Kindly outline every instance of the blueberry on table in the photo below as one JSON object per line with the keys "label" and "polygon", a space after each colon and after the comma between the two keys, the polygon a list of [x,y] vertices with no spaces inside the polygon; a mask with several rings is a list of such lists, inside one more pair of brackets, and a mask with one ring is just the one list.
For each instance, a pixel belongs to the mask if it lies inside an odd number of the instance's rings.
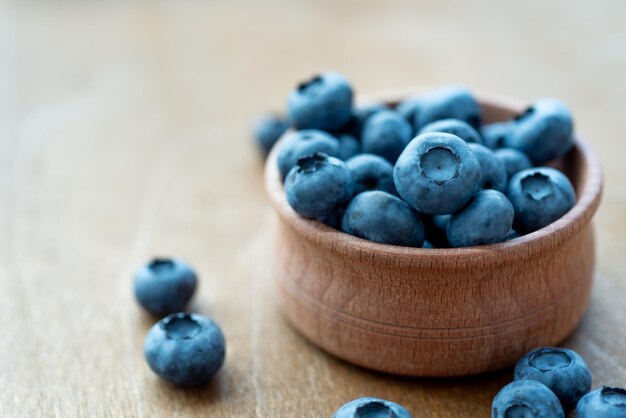
{"label": "blueberry on table", "polygon": [[626,417],[626,389],[609,387],[606,386],[589,393],[580,399],[577,405],[576,410],[577,418],[622,418]]}
{"label": "blueberry on table", "polygon": [[350,173],[345,163],[338,159],[322,153],[316,153],[310,156],[300,158],[286,177],[284,185],[288,203],[301,216],[318,219],[328,216],[341,204],[346,202],[351,198],[353,191],[353,181]]}
{"label": "blueberry on table", "polygon": [[576,200],[574,188],[568,178],[558,170],[546,167],[539,167],[520,171],[512,177],[508,186],[507,195],[515,210],[514,228],[521,233],[530,233],[554,222],[570,210],[574,205]]}
{"label": "blueberry on table", "polygon": [[482,118],[482,112],[478,104],[470,91],[466,88],[462,86],[446,86],[434,91],[423,97],[424,103],[420,109],[420,111],[416,113],[414,126],[418,129],[429,123],[443,119],[458,119],[466,122],[474,128],[479,129]]}
{"label": "blueberry on table", "polygon": [[340,134],[337,138],[339,143],[338,150],[337,158],[345,161],[346,160],[360,153],[360,144],[354,136],[347,134]]}
{"label": "blueberry on table", "polygon": [[393,164],[412,138],[412,128],[408,121],[397,112],[390,110],[386,110],[375,113],[367,119],[363,128],[362,139],[362,152],[379,155],[386,159]]}
{"label": "blueberry on table", "polygon": [[561,348],[544,347],[536,349],[526,354],[517,362],[514,372],[514,380],[535,380],[541,382],[554,392],[560,401],[564,411],[568,411],[576,406],[577,401],[590,390],[592,381],[591,374],[588,366],[582,357],[572,350]]}
{"label": "blueberry on table", "polygon": [[360,154],[345,161],[354,181],[354,193],[355,195],[364,191],[373,190],[380,190],[392,194],[397,194],[393,180],[393,166],[385,159],[377,155],[371,154]]}
{"label": "blueberry on table", "polygon": [[342,220],[342,230],[347,233],[379,243],[404,246],[421,247],[424,240],[424,228],[420,218],[405,202],[393,195],[380,191],[366,191],[355,196],[348,206]]}
{"label": "blueberry on table", "polygon": [[469,146],[472,151],[475,155],[480,165],[481,179],[478,185],[479,189],[494,189],[498,191],[504,192],[507,185],[507,179],[506,168],[502,160],[499,159],[492,150],[482,145],[475,143],[470,143]]}
{"label": "blueberry on table", "polygon": [[349,122],[352,116],[352,109],[353,91],[351,85],[344,76],[334,72],[325,72],[299,84],[289,95],[287,106],[288,119],[293,126],[299,129],[309,129],[336,130],[341,128]]}
{"label": "blueberry on table", "polygon": [[253,136],[258,148],[265,157],[280,137],[286,132],[289,127],[288,123],[280,116],[273,114],[263,114],[253,123]]}
{"label": "blueberry on table", "polygon": [[504,147],[506,135],[507,137],[514,127],[514,122],[510,121],[505,121],[503,122],[497,122],[489,124],[483,125],[480,130],[484,145],[493,150],[498,149]]}
{"label": "blueberry on table", "polygon": [[337,156],[339,152],[339,143],[336,138],[325,132],[317,130],[301,130],[289,134],[281,144],[277,157],[277,164],[283,180],[288,172],[296,163],[298,159],[319,152],[332,156]]}
{"label": "blueberry on table", "polygon": [[394,182],[399,195],[411,206],[419,212],[427,214],[451,214],[462,208],[469,200],[476,190],[481,177],[480,166],[478,160],[465,141],[453,135],[444,133],[425,133],[412,140],[399,157],[394,169]]}
{"label": "blueberry on table", "polygon": [[513,130],[504,138],[504,145],[524,152],[534,164],[542,164],[562,156],[573,147],[573,120],[570,112],[566,105],[556,99],[546,98],[537,101],[515,120]]}
{"label": "blueberry on table", "polygon": [[176,385],[183,386],[196,386],[208,383],[224,363],[225,353],[225,341],[222,331],[216,323],[205,317],[196,314],[176,313],[161,320],[151,328],[145,339],[144,346],[144,354],[149,366],[159,377]]}
{"label": "blueberry on table", "polygon": [[364,397],[352,401],[345,404],[334,413],[333,418],[412,418],[412,415],[402,405],[386,400],[368,397]]}
{"label": "blueberry on table", "polygon": [[513,207],[505,195],[495,190],[484,190],[477,193],[473,199],[462,209],[451,217],[447,229],[447,236],[449,244],[453,247],[461,247],[492,244],[505,241],[513,224],[514,212]]}
{"label": "blueberry on table", "polygon": [[479,133],[474,128],[464,121],[456,119],[443,119],[427,124],[419,130],[419,134],[430,132],[442,132],[455,135],[464,140],[465,142],[482,144],[482,139]]}
{"label": "blueberry on table", "polygon": [[542,383],[532,380],[521,380],[512,382],[501,389],[494,398],[492,405],[492,418],[565,418],[564,412],[558,399],[554,393]]}
{"label": "blueberry on table", "polygon": [[138,269],[134,277],[134,291],[136,299],[143,308],[155,315],[165,315],[183,310],[194,294],[197,283],[197,277],[191,266],[181,260],[174,258],[156,258]]}
{"label": "blueberry on table", "polygon": [[505,167],[508,179],[518,172],[524,169],[531,168],[532,164],[528,157],[522,152],[512,148],[502,148],[494,151],[495,155],[502,161]]}

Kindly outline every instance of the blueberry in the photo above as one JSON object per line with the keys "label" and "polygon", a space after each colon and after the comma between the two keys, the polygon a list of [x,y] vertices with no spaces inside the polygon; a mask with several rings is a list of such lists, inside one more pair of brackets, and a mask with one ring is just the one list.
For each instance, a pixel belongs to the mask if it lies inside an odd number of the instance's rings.
{"label": "blueberry", "polygon": [[425,233],[425,237],[434,248],[448,248],[449,244],[447,240],[447,226],[451,215],[425,215],[419,215],[424,225]]}
{"label": "blueberry", "polygon": [[622,418],[626,417],[626,389],[609,387],[604,386],[589,393],[580,399],[576,408],[577,418]]}
{"label": "blueberry", "polygon": [[482,126],[480,132],[483,138],[483,143],[488,147],[493,150],[504,147],[505,138],[512,130],[515,124],[511,121],[507,121],[503,122],[498,122],[487,124]]}
{"label": "blueberry", "polygon": [[340,160],[322,153],[316,154],[298,159],[296,164],[290,171],[285,180],[285,190],[288,202],[294,210],[302,216],[309,218],[322,218],[329,215],[341,204],[345,202],[353,195],[353,181],[350,173],[345,163]]}
{"label": "blueberry", "polygon": [[452,215],[448,224],[447,235],[450,245],[454,247],[462,247],[498,243],[506,240],[513,223],[514,213],[513,207],[505,195],[495,190],[484,190],[477,193],[473,199],[460,211]]}
{"label": "blueberry", "polygon": [[426,240],[424,240],[424,244],[423,242],[422,248],[426,248],[431,249],[435,248],[433,244]]}
{"label": "blueberry", "polygon": [[385,104],[381,102],[372,102],[366,104],[358,105],[354,108],[352,118],[348,129],[350,134],[359,139],[362,137],[362,131],[366,121],[369,117],[376,113],[380,111],[389,110],[389,107]]}
{"label": "blueberry", "polygon": [[342,160],[346,160],[360,153],[360,144],[352,135],[346,134],[341,134],[337,137],[339,144],[337,157]]}
{"label": "blueberry", "polygon": [[393,166],[386,160],[378,155],[370,154],[360,154],[346,161],[346,164],[351,174],[354,181],[354,193],[355,195],[364,191],[371,190],[380,190],[392,194],[397,194],[393,180]]}
{"label": "blueberry", "polygon": [[412,415],[402,405],[386,400],[368,397],[364,397],[352,401],[345,404],[334,413],[333,418],[412,418]]}
{"label": "blueberry", "polygon": [[288,118],[292,125],[299,129],[338,130],[348,123],[352,115],[352,109],[353,91],[348,81],[342,75],[332,72],[325,72],[299,84],[289,95],[287,107]]}
{"label": "blueberry", "polygon": [[139,268],[134,277],[134,290],[136,299],[143,308],[155,315],[166,315],[170,313],[182,311],[191,299],[195,291],[197,283],[197,276],[191,267],[183,261],[173,258],[155,258],[149,263]]}
{"label": "blueberry", "polygon": [[470,143],[469,146],[475,155],[480,165],[481,179],[479,185],[479,189],[494,189],[502,192],[506,190],[507,180],[506,168],[503,162],[488,148],[482,145],[474,143]]}
{"label": "blueberry", "polygon": [[432,92],[422,99],[426,102],[415,115],[416,119],[414,125],[418,128],[422,127],[427,124],[442,119],[459,119],[466,122],[475,129],[479,129],[481,123],[482,115],[481,109],[471,93],[468,89],[462,86],[447,86]]}
{"label": "blueberry", "polygon": [[515,210],[514,228],[522,233],[532,232],[552,223],[569,211],[575,204],[575,194],[573,186],[567,177],[555,168],[539,167],[519,171],[509,182],[507,195]]}
{"label": "blueberry", "polygon": [[575,352],[569,349],[548,347],[544,348],[538,348],[526,354],[517,362],[514,372],[514,380],[535,380],[542,383],[552,390],[559,399],[564,410],[568,411],[574,407],[580,398],[590,390],[592,380],[589,368],[583,358]]}
{"label": "blueberry", "polygon": [[419,122],[418,116],[424,106],[425,106],[426,102],[422,96],[413,95],[408,97],[402,101],[396,106],[395,111],[401,114],[413,127],[413,132],[417,132],[422,126],[415,126],[415,122]]}
{"label": "blueberry", "polygon": [[564,418],[565,416],[562,408],[556,395],[547,387],[541,383],[533,380],[524,380],[520,381],[515,381],[505,386],[498,392],[493,401],[492,406],[492,418]]}
{"label": "blueberry", "polygon": [[511,228],[508,233],[507,236],[506,240],[511,240],[517,238],[518,238],[521,236],[515,229]]}
{"label": "blueberry", "polygon": [[176,313],[162,319],[151,328],[145,339],[144,346],[144,354],[150,368],[161,378],[179,386],[194,386],[206,384],[217,372],[223,364],[225,356],[225,340],[222,332],[218,325],[210,319],[196,314]]}
{"label": "blueberry", "polygon": [[265,157],[277,141],[287,130],[289,126],[285,120],[279,116],[274,114],[266,114],[261,116],[254,122],[253,129],[253,137],[259,149]]}
{"label": "blueberry", "polygon": [[464,206],[474,193],[480,180],[480,166],[476,157],[467,144],[461,139],[453,135],[444,133],[425,133],[413,139],[401,154],[394,168],[394,183],[399,194],[409,205],[419,212],[429,214],[449,214],[457,211]]}
{"label": "blueberry", "polygon": [[520,171],[524,169],[531,168],[532,164],[526,155],[520,151],[510,148],[502,148],[494,151],[495,155],[503,162],[507,173],[507,178],[511,178],[515,174]]}
{"label": "blueberry", "polygon": [[412,126],[398,113],[391,110],[376,112],[366,120],[363,130],[362,141],[362,148],[364,153],[371,153],[382,156],[393,164],[412,138]]}
{"label": "blueberry", "polygon": [[339,152],[339,143],[337,139],[323,131],[315,130],[304,130],[295,132],[289,134],[281,144],[277,157],[277,164],[283,180],[288,172],[296,163],[298,159],[319,152],[332,156],[337,156]]}
{"label": "blueberry", "polygon": [[542,164],[564,155],[573,147],[573,120],[569,109],[560,101],[548,98],[537,101],[515,120],[513,130],[505,137],[504,145],[524,152],[534,164]]}
{"label": "blueberry", "polygon": [[419,133],[434,132],[440,132],[449,133],[455,135],[469,143],[477,143],[482,144],[482,139],[479,133],[474,128],[464,121],[456,119],[444,119],[429,123],[420,129]]}
{"label": "blueberry", "polygon": [[379,243],[406,246],[421,247],[424,239],[424,227],[418,215],[402,200],[388,193],[380,191],[366,191],[355,196],[348,206],[342,221],[342,230],[347,233]]}

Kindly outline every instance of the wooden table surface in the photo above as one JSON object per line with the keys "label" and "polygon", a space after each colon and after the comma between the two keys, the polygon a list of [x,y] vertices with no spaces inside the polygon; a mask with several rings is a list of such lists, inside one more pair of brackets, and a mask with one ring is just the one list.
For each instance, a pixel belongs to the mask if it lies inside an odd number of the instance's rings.
{"label": "wooden table surface", "polygon": [[[626,74],[625,2],[448,2],[300,2],[109,1],[12,0],[0,2],[0,417],[193,417],[329,417],[343,402],[365,395],[383,397],[406,405],[416,417],[488,417],[492,397],[511,377],[511,370],[463,379],[408,379],[373,373],[336,360],[307,343],[286,324],[277,309],[269,262],[272,212],[262,186],[262,168],[249,142],[249,123],[259,111],[281,106],[294,83],[318,70],[333,69],[346,73],[360,92],[453,82],[526,100],[555,95],[570,104],[577,117],[577,128],[600,156],[605,170],[605,197],[596,218],[598,264],[591,306],[578,330],[564,343],[583,354],[594,373],[594,384],[626,385]],[[180,256],[190,261],[200,273],[200,288],[193,309],[221,323],[228,341],[227,364],[206,389],[179,390],[156,379],[142,358],[142,341],[153,320],[138,309],[131,291],[133,270],[155,254]]]}

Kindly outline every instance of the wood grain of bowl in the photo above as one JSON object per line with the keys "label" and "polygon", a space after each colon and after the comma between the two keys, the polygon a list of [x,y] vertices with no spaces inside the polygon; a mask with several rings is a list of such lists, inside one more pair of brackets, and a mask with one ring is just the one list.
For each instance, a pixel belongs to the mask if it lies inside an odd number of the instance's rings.
{"label": "wood grain of bowl", "polygon": [[[276,164],[276,146],[268,158],[265,171],[267,192],[278,215],[274,237],[273,267],[282,311],[295,329],[320,348],[350,363],[388,373],[415,376],[455,376],[477,374],[510,366],[527,351],[538,346],[556,345],[572,332],[584,314],[589,300],[595,262],[593,229],[590,222],[600,202],[602,191],[602,176],[599,163],[584,141],[577,137],[575,148],[555,165],[566,173],[577,191],[577,203],[565,216],[543,229],[507,242],[491,245],[458,249],[420,249],[378,244],[343,233],[318,222],[301,218],[288,206]],[[513,100],[478,94],[486,123],[509,119],[525,108],[524,104]],[[367,97],[364,101],[378,99],[394,105],[411,93],[406,91]]]}

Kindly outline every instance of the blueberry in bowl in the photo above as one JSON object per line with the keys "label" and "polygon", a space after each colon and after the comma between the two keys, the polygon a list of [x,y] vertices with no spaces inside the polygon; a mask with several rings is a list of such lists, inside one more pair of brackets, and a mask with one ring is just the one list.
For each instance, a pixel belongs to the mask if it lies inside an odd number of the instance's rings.
{"label": "blueberry in bowl", "polygon": [[[524,191],[521,178],[529,177],[524,168],[513,175],[503,191],[482,187],[480,164],[466,141],[449,133],[428,132],[411,139],[394,165],[395,197],[405,202],[424,227],[425,236],[410,246],[376,242],[342,231],[336,219],[345,217],[351,202],[367,191],[354,194],[345,201],[338,204],[332,215],[334,227],[298,213],[288,202],[283,180],[276,164],[281,144],[289,136],[285,134],[269,155],[265,173],[266,187],[277,216],[273,238],[273,263],[279,303],[290,324],[306,338],[324,350],[351,363],[379,371],[410,376],[455,376],[476,374],[512,366],[522,356],[536,347],[556,346],[577,326],[588,304],[593,276],[595,246],[591,220],[601,199],[602,177],[599,163],[586,143],[574,133],[568,151],[541,167],[527,168],[540,175],[527,181],[539,183],[553,182],[549,187],[527,184]],[[441,110],[428,110],[428,93],[422,103],[412,91],[364,97],[365,102],[382,102],[392,109],[404,101],[403,118],[425,113],[414,132],[435,119],[456,118],[466,122],[485,137],[483,127],[506,121],[512,124],[528,108],[524,103],[475,93],[467,100],[467,90],[460,91],[458,99],[434,100]],[[433,230],[447,242],[449,229],[456,238],[454,219],[468,210],[479,195],[491,196],[483,202],[467,212],[469,219],[493,214],[490,225],[486,216],[481,239],[465,241],[469,246],[447,248],[428,236]],[[569,179],[574,195],[573,205],[550,205],[546,187],[565,197],[571,195],[567,186],[544,170],[557,168]],[[368,210],[364,204],[356,219],[370,227],[390,211]],[[462,177],[468,188],[440,187],[464,170],[470,172]],[[511,147],[504,143],[509,134],[505,130],[497,148]],[[512,216],[507,202],[526,216]],[[545,203],[535,204],[528,200],[530,192]],[[441,226],[434,227],[433,220],[443,215]],[[476,233],[465,225],[464,237]],[[432,135],[424,146],[422,135]],[[528,158],[535,165],[540,160]]]}

